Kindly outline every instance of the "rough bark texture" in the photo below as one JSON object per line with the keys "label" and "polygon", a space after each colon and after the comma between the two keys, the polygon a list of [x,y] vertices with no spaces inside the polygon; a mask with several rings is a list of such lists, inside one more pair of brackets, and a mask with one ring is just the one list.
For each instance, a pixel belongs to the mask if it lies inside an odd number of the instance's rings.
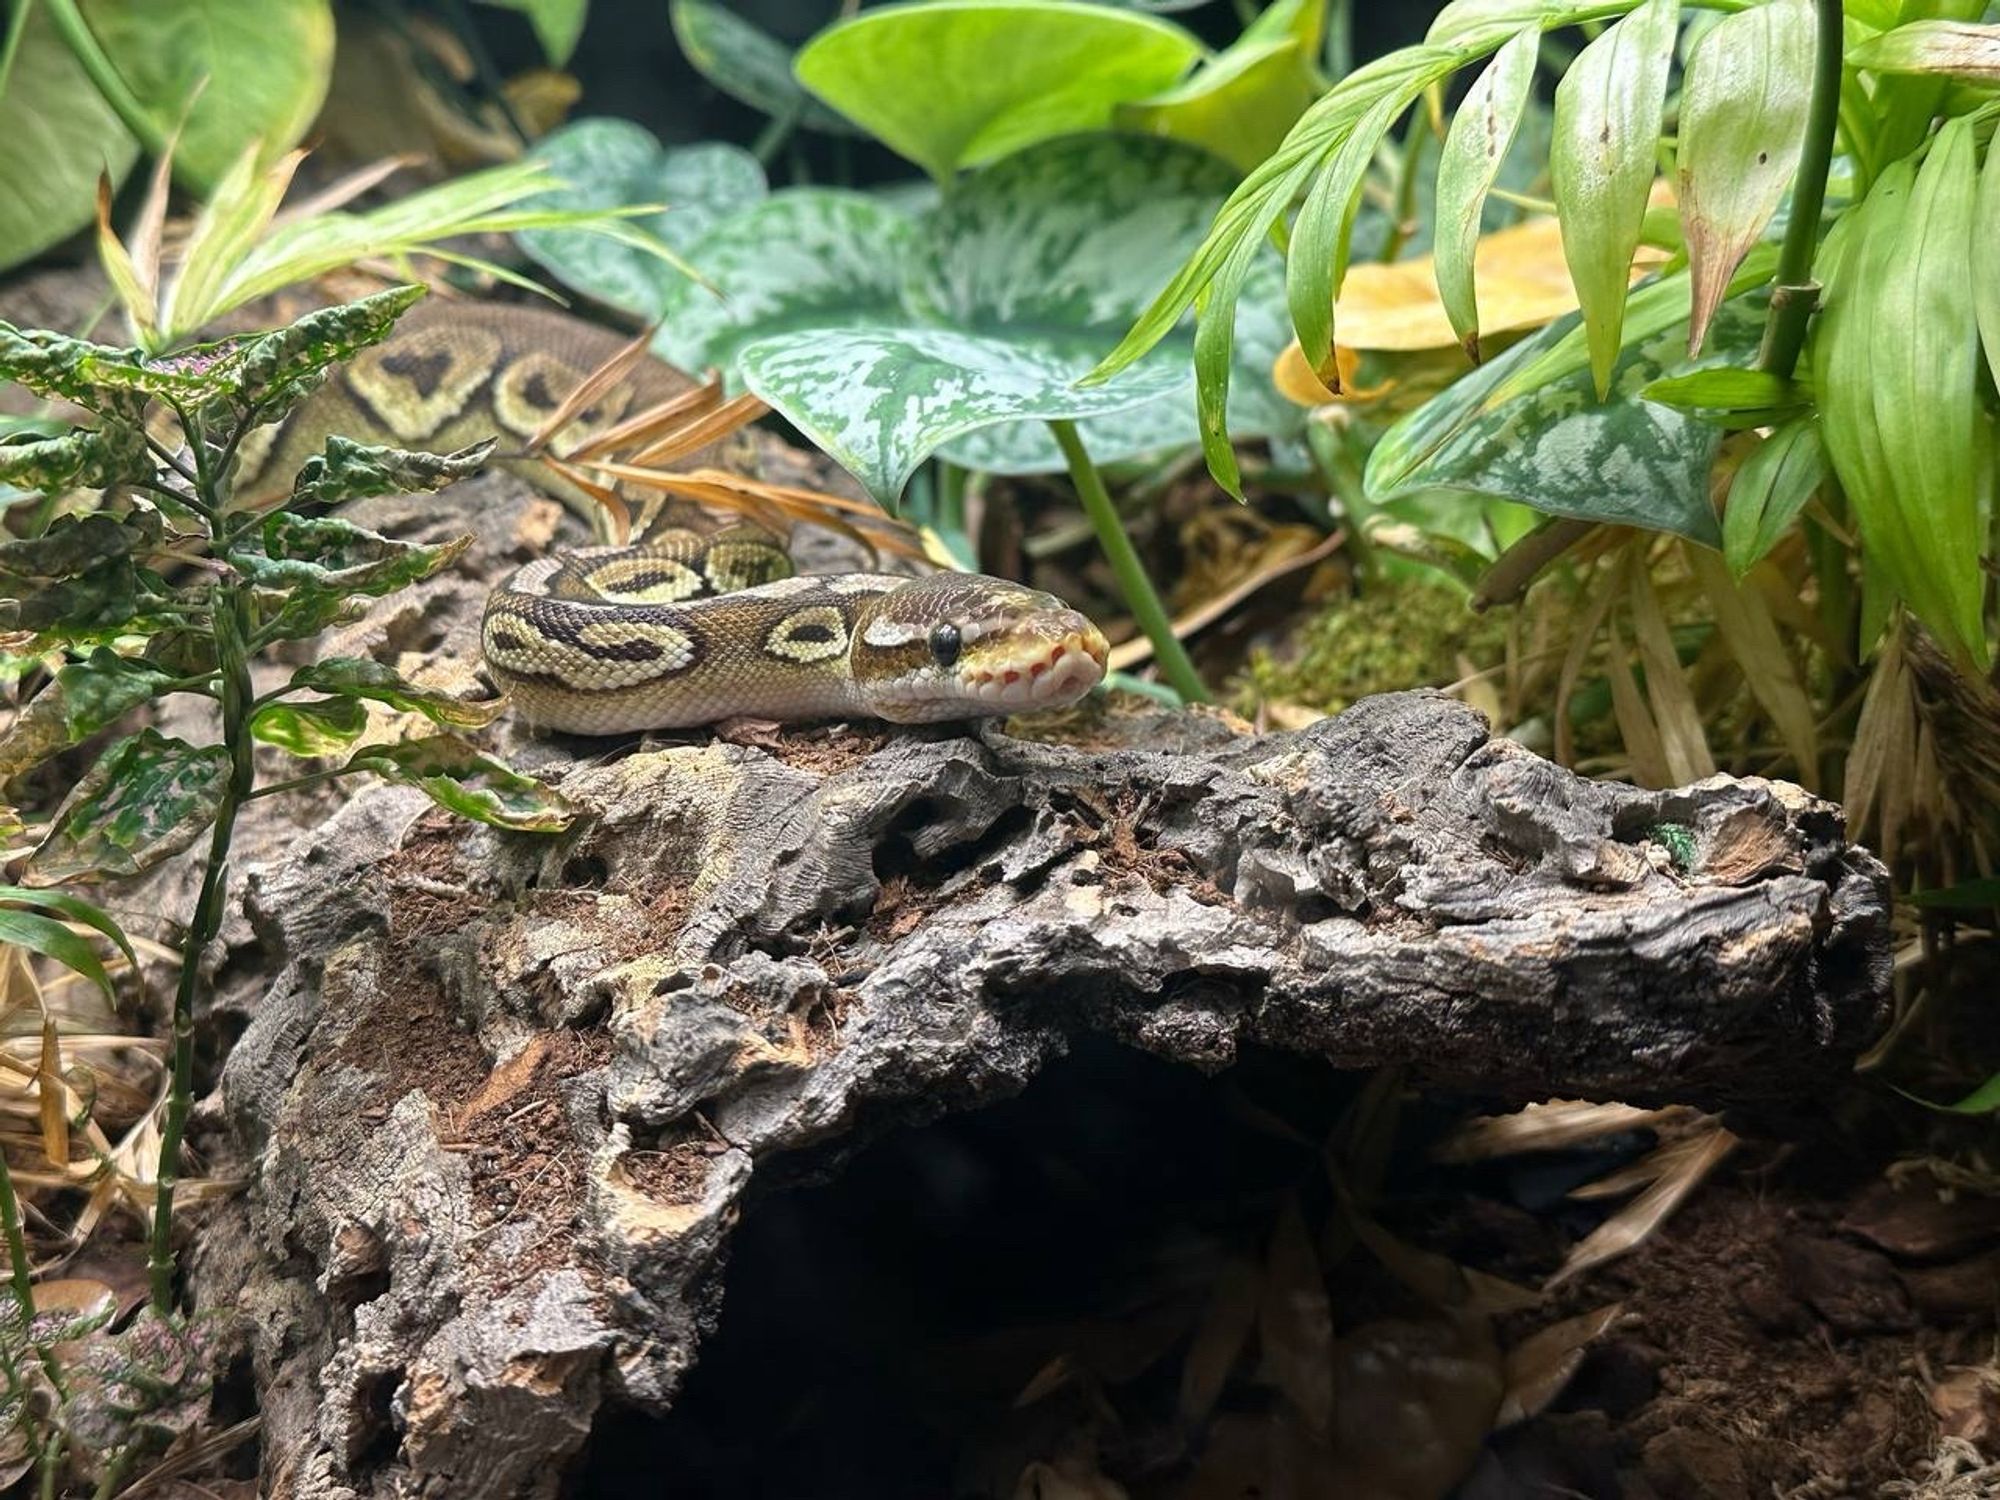
{"label": "rough bark texture", "polygon": [[[1100,1032],[1198,1068],[1220,1069],[1249,1041],[1362,1067],[1391,1061],[1502,1101],[1561,1095],[1690,1102],[1781,1121],[1835,1078],[1877,1026],[1887,981],[1886,881],[1874,860],[1845,844],[1838,810],[1781,784],[1723,778],[1663,794],[1586,782],[1491,734],[1478,714],[1441,696],[1382,697],[1298,734],[1248,737],[1216,716],[1149,713],[1070,721],[1062,745],[984,731],[817,731],[754,747],[702,740],[621,750],[581,742],[516,747],[593,815],[561,838],[502,835],[452,822],[406,789],[261,803],[215,1020],[240,1034],[204,1115],[214,1149],[239,1152],[254,1188],[200,1235],[195,1280],[202,1301],[237,1303],[253,1320],[269,1479],[289,1495],[551,1496],[604,1402],[667,1405],[721,1309],[717,1268],[753,1175],[774,1156],[1009,1096],[1080,1033]],[[385,608],[339,645],[413,668],[464,660],[479,598],[497,571],[548,542],[549,511],[497,477],[466,488],[483,538],[458,571]]]}

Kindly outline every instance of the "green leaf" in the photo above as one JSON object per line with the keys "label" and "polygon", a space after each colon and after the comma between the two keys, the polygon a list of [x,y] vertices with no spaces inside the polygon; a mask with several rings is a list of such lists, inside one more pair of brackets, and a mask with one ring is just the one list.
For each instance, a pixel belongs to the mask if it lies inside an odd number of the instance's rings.
{"label": "green leaf", "polygon": [[715,366],[734,379],[745,344],[796,331],[895,324],[902,319],[901,291],[916,226],[906,215],[866,194],[813,188],[787,190],[719,222],[689,249],[720,293],[719,298],[689,284],[669,292],[653,349],[671,364],[694,372]]}
{"label": "green leaf", "polygon": [[292,678],[289,686],[330,695],[377,701],[399,711],[418,713],[444,728],[477,729],[493,722],[505,708],[505,699],[474,701],[449,698],[418,688],[389,667],[367,658],[331,657],[298,670]]}
{"label": "green leaf", "polygon": [[0,82],[0,270],[23,262],[93,222],[96,185],[101,172],[115,185],[123,180],[137,158],[139,147],[92,84],[79,61],[51,26],[44,6],[8,6],[8,28],[26,24],[8,73]]}
{"label": "green leaf", "polygon": [[1885,73],[1934,75],[1978,86],[2000,86],[2000,26],[1975,24],[1945,19],[1926,19],[1909,22],[1847,49],[1846,65]]}
{"label": "green leaf", "polygon": [[[571,122],[538,142],[533,154],[569,186],[534,199],[535,207],[560,210],[600,210],[652,202],[666,208],[628,221],[633,230],[655,237],[663,247],[686,256],[699,237],[719,220],[763,201],[768,191],[763,168],[749,152],[719,141],[666,149],[643,127],[621,119],[593,118]],[[603,236],[548,229],[528,229],[514,236],[524,253],[566,285],[608,305],[650,320],[659,317],[669,290],[689,279],[655,253]]]}
{"label": "green leaf", "polygon": [[[152,477],[153,465],[141,428],[116,422],[101,428],[76,430],[57,438],[0,440],[0,483],[57,495],[78,488],[102,489],[122,482]],[[9,549],[22,544],[0,544],[0,567],[10,566],[3,560]]]}
{"label": "green leaf", "polygon": [[1315,64],[1325,20],[1326,0],[1281,0],[1262,13],[1227,49],[1203,62],[1186,81],[1155,96],[1117,106],[1113,120],[1119,128],[1167,136],[1205,149],[1247,172],[1273,151],[1324,87]]}
{"label": "green leaf", "polygon": [[1677,192],[1694,285],[1691,347],[1698,353],[1708,323],[1740,261],[1761,236],[1791,186],[1803,147],[1815,41],[1808,0],[1774,0],[1718,21],[1706,33],[1691,57],[1682,94]]}
{"label": "green leaf", "polygon": [[331,505],[380,495],[430,493],[477,474],[490,458],[497,441],[491,439],[445,455],[363,444],[338,436],[328,438],[325,451],[306,460],[295,478],[291,504]]}
{"label": "green leaf", "polygon": [[41,537],[0,542],[0,573],[28,579],[59,579],[80,576],[108,561],[129,557],[151,545],[160,535],[159,517],[151,512],[139,512],[125,518],[98,511],[87,515],[58,517]]}
{"label": "green leaf", "polygon": [[[1133,137],[1087,136],[1042,145],[952,183],[937,208],[913,229],[883,206],[852,195],[785,193],[719,227],[696,248],[725,295],[721,305],[686,296],[671,306],[657,348],[684,368],[737,360],[747,384],[849,465],[878,498],[891,500],[915,464],[934,449],[970,467],[1007,472],[1054,472],[1063,462],[1040,420],[1084,417],[1084,437],[1092,453],[1105,461],[1190,443],[1185,334],[1133,378],[1106,391],[1074,385],[1179,256],[1195,243],[1231,179],[1226,165],[1178,142]],[[1299,418],[1271,399],[1268,368],[1284,341],[1274,318],[1247,319],[1243,398],[1231,411],[1246,431],[1285,430]]]}
{"label": "green leaf", "polygon": [[1970,271],[1977,324],[1990,373],[2000,387],[2000,153],[1989,146],[1976,200]]}
{"label": "green leaf", "polygon": [[305,759],[329,756],[351,745],[367,729],[368,715],[365,704],[353,698],[333,698],[318,702],[302,703],[283,702],[264,705],[250,720],[251,736]]}
{"label": "green leaf", "polygon": [[1919,172],[1902,159],[1881,172],[1864,203],[1843,221],[1848,233],[1837,252],[1829,245],[1828,292],[1814,338],[1814,370],[1827,448],[1862,534],[1864,553],[1928,629],[1960,662],[1983,667],[1986,658],[1980,491],[1982,427],[1975,376],[1979,354],[1971,277],[1975,194],[1972,124],[1962,116],[1941,128]]}
{"label": "green leaf", "polygon": [[850,122],[807,93],[794,74],[793,49],[734,12],[731,7],[706,0],[671,0],[669,11],[672,28],[685,56],[696,71],[722,92],[770,116],[814,130],[850,136],[861,134]]}
{"label": "green leaf", "polygon": [[[1517,371],[1535,364],[1582,323],[1573,313],[1473,372],[1395,424],[1376,445],[1366,472],[1367,493],[1380,504],[1423,490],[1443,489],[1518,502],[1548,514],[1674,533],[1712,547],[1721,539],[1708,489],[1709,471],[1720,440],[1719,428],[1643,398],[1644,388],[1671,371],[1689,370],[1682,324],[1672,323],[1624,350],[1612,371],[1611,392],[1599,401],[1591,374],[1581,367],[1500,401]],[[1745,298],[1726,304],[1716,319],[1705,364],[1747,359],[1761,335],[1762,299]]]}
{"label": "green leaf", "polygon": [[1766,371],[1719,366],[1680,375],[1666,376],[1649,384],[1641,394],[1646,399],[1705,416],[1728,429],[1770,426],[1810,406],[1810,393],[1798,382]]}
{"label": "green leaf", "polygon": [[486,0],[487,3],[525,13],[535,33],[550,66],[560,68],[569,61],[582,35],[588,16],[588,0]]}
{"label": "green leaf", "polygon": [[156,666],[100,647],[86,661],[63,665],[35,697],[15,715],[14,721],[0,737],[0,784],[61,751],[90,737],[135,708],[153,699],[173,677]]}
{"label": "green leaf", "polygon": [[354,301],[308,313],[285,328],[244,341],[228,387],[219,397],[237,413],[252,416],[258,424],[276,422],[319,384],[328,368],[389,337],[401,316],[425,295],[425,287],[405,284]]}
{"label": "green leaf", "polygon": [[415,787],[452,812],[494,826],[534,832],[557,832],[568,826],[577,814],[573,806],[552,789],[503,765],[455,736],[443,735],[390,744],[364,746],[348,759],[349,768],[366,769],[395,782]]}
{"label": "green leaf", "polygon": [[1723,550],[1726,563],[1739,580],[1777,544],[1826,476],[1827,461],[1816,418],[1803,415],[1780,426],[1747,457],[1732,478],[1723,519]]}
{"label": "green leaf", "polygon": [[273,157],[303,138],[325,99],[334,59],[334,24],[330,0],[261,0],[247,8],[240,0],[83,0],[87,22],[117,70],[166,135],[180,124],[173,162],[178,179],[198,191],[212,187],[245,149],[254,144]]}
{"label": "green leaf", "polygon": [[227,554],[230,565],[261,588],[298,589],[338,598],[356,595],[381,596],[432,575],[455,560],[472,542],[470,534],[442,544],[426,545],[389,539],[336,517],[307,518],[279,511],[265,520],[253,539],[245,537]]}
{"label": "green leaf", "polygon": [[1449,129],[1437,169],[1433,248],[1436,282],[1449,321],[1474,362],[1479,360],[1478,319],[1473,263],[1489,193],[1502,168],[1531,97],[1540,36],[1538,25],[1523,28],[1504,45],[1470,88]]}
{"label": "green leaf", "polygon": [[754,344],[744,351],[743,368],[748,385],[852,474],[885,506],[892,506],[914,468],[940,446],[994,424],[1026,420],[1075,419],[1118,413],[1185,389],[1186,374],[1165,362],[1129,372],[1113,385],[1075,390],[1073,380],[1089,367],[1091,347],[1077,347],[1067,358],[1047,352],[1046,338],[1029,345],[941,328],[907,326],[880,330],[823,330]]}
{"label": "green leaf", "polygon": [[1176,82],[1204,50],[1195,36],[1168,22],[1065,0],[933,0],[866,12],[825,29],[798,53],[794,71],[804,85],[880,140],[942,180],[959,167],[993,161],[1044,139],[1108,127],[1117,104],[1153,96]]}
{"label": "green leaf", "polygon": [[104,753],[55,812],[50,833],[30,857],[22,878],[29,886],[52,886],[89,878],[135,875],[189,846],[212,822],[231,775],[231,753],[221,745],[197,747],[148,728],[116,742]]}
{"label": "green leaf", "polygon": [[1906,898],[1918,907],[1954,910],[1980,910],[2000,908],[2000,876],[1967,879],[1950,886],[1914,892]]}
{"label": "green leaf", "polygon": [[99,908],[71,893],[28,889],[18,886],[0,886],[0,942],[12,943],[56,960],[99,986],[108,999],[117,999],[109,975],[87,941],[72,930],[75,925],[85,926],[109,941],[136,967],[136,955],[129,940],[116,921]]}
{"label": "green leaf", "polygon": [[1609,28],[1580,53],[1557,88],[1550,168],[1566,258],[1587,329],[1593,375],[1599,396],[1607,394],[1622,342],[1620,333],[1631,266],[1640,238],[1655,167],[1668,75],[1673,62],[1678,0],[1647,0]]}

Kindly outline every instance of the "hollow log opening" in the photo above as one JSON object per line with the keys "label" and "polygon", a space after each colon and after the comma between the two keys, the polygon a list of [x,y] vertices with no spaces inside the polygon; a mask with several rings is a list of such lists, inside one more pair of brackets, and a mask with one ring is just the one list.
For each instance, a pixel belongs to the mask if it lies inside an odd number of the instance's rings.
{"label": "hollow log opening", "polygon": [[[1090,1445],[1105,1475],[1149,1494],[1195,1468],[1220,1415],[1266,1411],[1284,1396],[1255,1381],[1225,1381],[1213,1411],[1190,1421],[1185,1412],[1191,1368],[1216,1357],[1196,1352],[1236,1269],[1267,1262],[1284,1216],[1314,1227],[1324,1261],[1343,1222],[1327,1168],[1328,1150],[1374,1151],[1405,1215],[1464,1200],[1467,1176],[1430,1166],[1420,1145],[1457,1112],[1434,1100],[1406,1100],[1400,1130],[1368,1087],[1372,1076],[1257,1047],[1212,1076],[1102,1038],[1083,1037],[1012,1100],[887,1134],[841,1164],[814,1150],[775,1159],[731,1239],[721,1314],[671,1411],[661,1418],[621,1412],[601,1419],[574,1493],[581,1500],[1010,1499],[1027,1465]],[[1395,1310],[1396,1290],[1363,1252],[1332,1268],[1334,1328]],[[1538,1164],[1555,1193],[1641,1140],[1630,1139]]]}

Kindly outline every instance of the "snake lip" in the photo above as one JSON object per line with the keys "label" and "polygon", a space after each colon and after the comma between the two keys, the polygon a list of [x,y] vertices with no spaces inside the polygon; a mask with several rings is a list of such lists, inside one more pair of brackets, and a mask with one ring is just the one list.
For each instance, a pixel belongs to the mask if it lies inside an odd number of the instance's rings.
{"label": "snake lip", "polygon": [[985,706],[1008,711],[1064,706],[1076,700],[1103,679],[1109,648],[1094,627],[1086,627],[1040,643],[1041,649],[1001,664],[970,670],[961,677],[961,684],[968,696]]}

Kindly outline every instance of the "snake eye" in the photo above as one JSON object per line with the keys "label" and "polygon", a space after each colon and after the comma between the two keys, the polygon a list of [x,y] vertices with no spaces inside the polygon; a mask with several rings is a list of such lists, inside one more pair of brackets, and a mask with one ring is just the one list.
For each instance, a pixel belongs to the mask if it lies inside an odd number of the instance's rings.
{"label": "snake eye", "polygon": [[961,653],[962,645],[961,633],[957,627],[947,622],[933,627],[928,639],[931,652],[939,665],[949,667],[956,663]]}

